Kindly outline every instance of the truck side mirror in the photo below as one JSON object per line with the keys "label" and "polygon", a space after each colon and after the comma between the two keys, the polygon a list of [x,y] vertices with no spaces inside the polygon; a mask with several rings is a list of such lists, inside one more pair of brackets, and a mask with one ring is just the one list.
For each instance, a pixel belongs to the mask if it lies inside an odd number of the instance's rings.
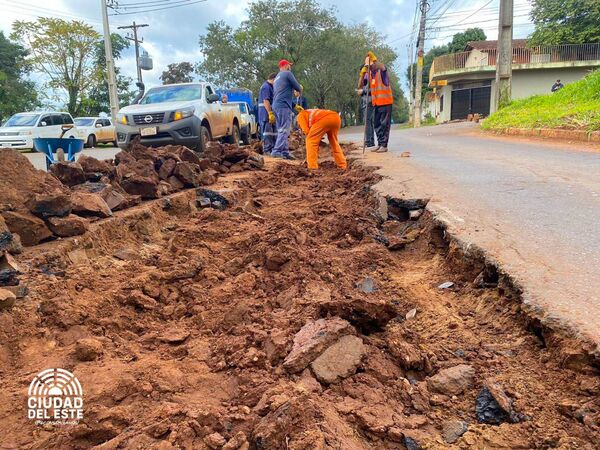
{"label": "truck side mirror", "polygon": [[104,126],[100,123],[96,123],[95,127],[97,128],[101,128]]}
{"label": "truck side mirror", "polygon": [[207,98],[208,103],[214,103],[218,101],[219,101],[220,98],[219,95],[213,93],[208,95]]}
{"label": "truck side mirror", "polygon": [[47,126],[47,122],[45,121],[41,121],[39,124],[40,127],[43,127]]}

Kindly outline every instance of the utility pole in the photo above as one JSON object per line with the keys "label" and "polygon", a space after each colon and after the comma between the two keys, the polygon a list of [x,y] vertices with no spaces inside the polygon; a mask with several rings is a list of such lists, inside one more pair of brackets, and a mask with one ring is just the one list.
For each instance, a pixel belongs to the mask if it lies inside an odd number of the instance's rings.
{"label": "utility pole", "polygon": [[[103,20],[103,26],[105,49],[106,67],[107,73],[108,89],[111,117],[114,123],[116,120],[116,115],[119,109],[119,101],[117,91],[117,86],[114,61],[113,57],[111,37],[109,27],[107,6],[107,0],[100,0]],[[113,0],[108,0],[112,7]]]}
{"label": "utility pole", "polygon": [[424,47],[426,24],[426,16],[429,6],[426,0],[420,0],[420,6],[421,14],[419,34],[418,42],[417,61],[416,81],[414,101],[414,113],[413,126],[416,128],[421,126],[422,88],[424,57]]}
{"label": "utility pole", "polygon": [[409,68],[410,66],[409,73],[410,71],[409,80],[409,123],[412,124],[414,119],[414,68],[412,60],[413,54],[413,49],[412,44],[408,46],[408,54]]}
{"label": "utility pole", "polygon": [[127,35],[127,39],[128,39],[134,42],[135,46],[136,62],[138,81],[138,83],[142,83],[142,71],[140,66],[140,62],[139,47],[140,43],[143,43],[143,38],[140,42],[138,39],[137,29],[150,26],[147,24],[138,24],[134,21],[132,25],[128,26],[122,26],[117,28],[122,29],[133,29],[133,37]]}
{"label": "utility pole", "polygon": [[511,100],[512,69],[513,53],[512,45],[513,33],[514,0],[500,0],[499,31],[497,54],[496,74],[495,85],[495,110],[498,110],[507,105]]}

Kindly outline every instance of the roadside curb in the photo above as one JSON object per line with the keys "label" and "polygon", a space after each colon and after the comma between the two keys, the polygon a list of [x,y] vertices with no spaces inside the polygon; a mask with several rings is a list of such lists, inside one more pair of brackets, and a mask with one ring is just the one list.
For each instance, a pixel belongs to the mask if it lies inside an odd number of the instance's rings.
{"label": "roadside curb", "polygon": [[541,128],[535,128],[531,129],[527,128],[507,128],[503,129],[497,129],[483,130],[487,132],[499,135],[521,136],[528,137],[537,137],[553,139],[573,140],[587,142],[596,142],[600,143],[600,131],[589,132],[584,130],[571,130],[563,129]]}

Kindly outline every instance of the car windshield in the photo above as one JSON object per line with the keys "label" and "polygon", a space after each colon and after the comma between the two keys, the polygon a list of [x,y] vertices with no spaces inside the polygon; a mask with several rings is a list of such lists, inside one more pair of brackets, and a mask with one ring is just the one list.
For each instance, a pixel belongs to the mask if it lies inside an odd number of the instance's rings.
{"label": "car windshield", "polygon": [[78,126],[84,127],[85,126],[93,126],[94,124],[95,119],[91,118],[75,118],[74,121],[75,125]]}
{"label": "car windshield", "polygon": [[202,98],[202,89],[200,85],[186,85],[182,86],[167,86],[150,89],[139,103],[141,104],[151,104],[169,102],[198,100]]}
{"label": "car windshield", "polygon": [[40,115],[38,114],[16,114],[9,118],[8,121],[3,125],[6,127],[18,127],[35,126]]}
{"label": "car windshield", "polygon": [[238,105],[241,112],[241,113],[246,114],[248,113],[248,111],[246,103],[239,103]]}

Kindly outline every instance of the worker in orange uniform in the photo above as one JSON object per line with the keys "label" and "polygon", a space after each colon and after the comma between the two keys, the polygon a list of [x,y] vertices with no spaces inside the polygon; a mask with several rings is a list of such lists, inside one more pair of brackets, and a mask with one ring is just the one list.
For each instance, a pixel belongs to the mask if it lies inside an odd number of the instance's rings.
{"label": "worker in orange uniform", "polygon": [[298,104],[295,108],[298,113],[298,124],[306,136],[307,165],[309,169],[318,169],[318,155],[320,142],[323,136],[327,134],[333,158],[337,166],[342,169],[347,169],[347,164],[346,159],[339,144],[338,138],[338,134],[341,127],[341,120],[339,114],[334,111],[319,109],[311,109],[305,110]]}

